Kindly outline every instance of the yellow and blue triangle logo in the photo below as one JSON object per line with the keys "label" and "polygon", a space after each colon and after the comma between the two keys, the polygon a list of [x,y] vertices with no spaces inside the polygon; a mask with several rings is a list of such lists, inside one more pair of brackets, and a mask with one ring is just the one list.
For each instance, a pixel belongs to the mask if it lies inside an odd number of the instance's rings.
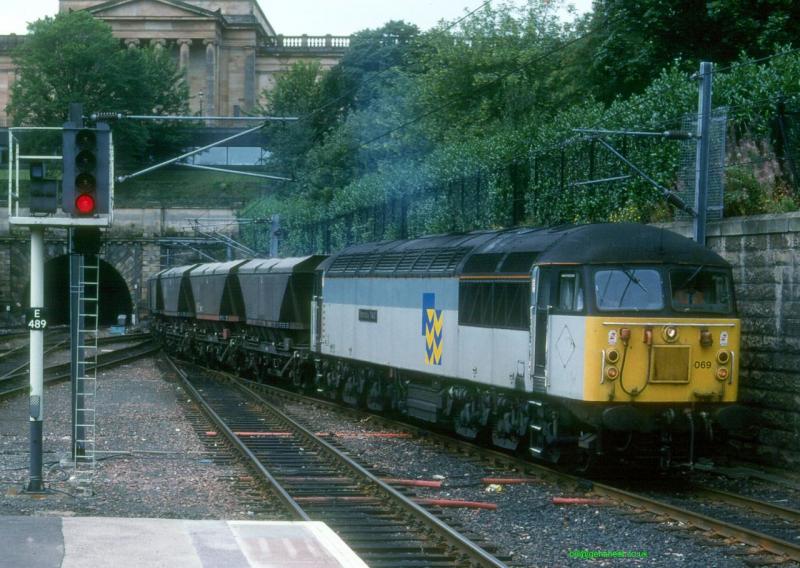
{"label": "yellow and blue triangle logo", "polygon": [[425,338],[425,350],[426,348],[425,361],[425,365],[441,365],[442,358],[443,318],[442,310],[437,310],[435,306],[435,293],[423,293],[422,304],[422,334]]}

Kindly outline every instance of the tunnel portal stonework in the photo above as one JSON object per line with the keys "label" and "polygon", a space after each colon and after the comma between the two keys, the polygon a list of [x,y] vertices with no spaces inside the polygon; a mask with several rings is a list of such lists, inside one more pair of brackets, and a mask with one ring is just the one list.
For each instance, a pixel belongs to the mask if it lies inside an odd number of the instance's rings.
{"label": "tunnel portal stonework", "polygon": [[[126,284],[137,318],[145,314],[147,307],[147,280],[161,269],[161,245],[153,239],[127,240],[116,240],[112,239],[103,245],[100,258],[116,270]],[[4,311],[7,305],[16,311],[27,304],[26,292],[30,277],[30,244],[28,235],[7,238],[0,239],[0,262],[3,268],[0,272],[0,302]],[[63,238],[45,238],[45,263],[67,254],[67,241]]]}
{"label": "tunnel portal stonework", "polygon": [[[215,258],[221,260],[231,259],[231,252],[212,238],[197,236],[186,219],[214,219],[221,224],[217,234],[235,238],[239,235],[235,211],[227,209],[188,208],[157,208],[153,209],[116,209],[114,227],[105,234],[100,258],[117,272],[126,284],[137,320],[147,312],[147,280],[165,267],[209,261]],[[30,236],[27,228],[10,228],[6,209],[0,209],[0,313],[9,305],[14,312],[27,305],[26,291],[30,277]],[[64,229],[48,229],[45,234],[45,263],[67,254],[67,237]]]}

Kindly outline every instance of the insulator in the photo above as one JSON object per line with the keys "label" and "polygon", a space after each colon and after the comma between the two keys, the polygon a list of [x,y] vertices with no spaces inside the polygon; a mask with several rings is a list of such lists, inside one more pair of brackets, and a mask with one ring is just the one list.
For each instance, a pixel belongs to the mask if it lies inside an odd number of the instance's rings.
{"label": "insulator", "polygon": [[685,140],[693,138],[694,134],[690,132],[684,131],[669,130],[662,133],[662,136],[669,139],[674,139]]}
{"label": "insulator", "polygon": [[96,112],[91,115],[92,120],[97,121],[104,121],[121,119],[125,117],[124,113],[114,112]]}

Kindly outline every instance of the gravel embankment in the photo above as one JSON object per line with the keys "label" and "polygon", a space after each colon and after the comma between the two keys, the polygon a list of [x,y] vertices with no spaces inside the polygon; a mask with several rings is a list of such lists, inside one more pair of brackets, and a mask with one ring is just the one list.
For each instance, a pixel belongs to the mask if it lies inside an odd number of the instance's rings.
{"label": "gravel embankment", "polygon": [[[46,483],[54,492],[42,498],[33,498],[19,494],[28,479],[29,439],[26,396],[0,401],[0,480],[4,493],[0,501],[0,515],[74,515],[206,519],[272,519],[249,493],[253,487],[240,479],[250,474],[241,466],[221,458],[213,448],[204,445],[190,421],[191,408],[179,384],[165,380],[155,357],[99,373],[97,398],[97,448],[105,458],[97,466],[93,497],[73,497],[75,487],[67,480],[71,469],[58,464],[70,456],[70,385],[64,382],[45,389],[44,452]],[[242,490],[234,491],[234,483]]]}
{"label": "gravel embankment", "polygon": [[[98,448],[109,458],[99,462],[93,497],[72,497],[74,488],[67,480],[69,469],[58,464],[69,456],[70,387],[67,382],[47,388],[45,398],[44,448],[48,486],[56,491],[40,499],[19,495],[28,477],[28,439],[27,396],[0,401],[0,482],[3,488],[0,515],[76,515],[208,519],[272,519],[265,497],[255,495],[248,471],[216,452],[198,433],[196,412],[179,385],[166,379],[156,357],[100,373],[98,388]],[[361,462],[388,478],[443,479],[442,489],[415,489],[417,496],[495,503],[498,510],[448,509],[446,514],[499,547],[500,551],[512,553],[516,565],[538,567],[575,565],[574,554],[605,552],[646,553],[646,558],[596,559],[592,565],[748,567],[743,545],[715,545],[707,538],[673,522],[658,522],[651,517],[613,506],[555,506],[550,500],[555,496],[583,496],[547,482],[489,488],[480,482],[483,477],[516,477],[516,472],[495,469],[474,459],[450,453],[421,438],[376,438],[369,433],[384,430],[369,419],[358,422],[330,411],[292,402],[283,406],[318,431],[332,432],[331,438]]]}
{"label": "gravel embankment", "polygon": [[554,506],[550,500],[555,496],[583,496],[547,482],[523,485],[504,485],[490,489],[480,481],[485,477],[520,477],[516,472],[495,469],[472,459],[450,453],[423,439],[370,437],[368,433],[380,430],[369,419],[356,423],[331,411],[287,402],[285,409],[312,426],[317,431],[336,433],[332,438],[365,465],[374,465],[378,473],[387,477],[419,479],[444,478],[442,489],[417,489],[418,496],[489,502],[497,505],[497,510],[451,509],[447,510],[475,533],[498,545],[500,550],[512,552],[516,564],[534,567],[566,566],[577,562],[570,554],[589,552],[646,552],[646,558],[595,559],[593,565],[602,566],[618,565],[651,566],[741,567],[749,565],[736,554],[746,548],[739,545],[716,546],[708,540],[673,522],[657,522],[651,517],[613,506]]}

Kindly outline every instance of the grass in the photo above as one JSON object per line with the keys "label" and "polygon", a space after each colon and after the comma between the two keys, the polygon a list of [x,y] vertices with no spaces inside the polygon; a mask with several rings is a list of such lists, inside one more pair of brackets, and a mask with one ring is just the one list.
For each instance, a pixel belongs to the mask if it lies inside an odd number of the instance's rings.
{"label": "grass", "polygon": [[[274,191],[280,182],[224,173],[191,170],[179,167],[167,167],[115,185],[115,206],[121,208],[185,207],[242,209],[250,202]],[[5,192],[8,176],[8,165],[3,163],[0,167],[0,192]],[[22,175],[22,179],[27,179],[28,175],[27,169]]]}
{"label": "grass", "polygon": [[269,191],[269,185],[260,179],[223,173],[194,171],[181,168],[166,168],[117,184],[115,188],[115,204],[119,207],[220,207],[240,209],[247,203],[261,196],[264,192]]}

